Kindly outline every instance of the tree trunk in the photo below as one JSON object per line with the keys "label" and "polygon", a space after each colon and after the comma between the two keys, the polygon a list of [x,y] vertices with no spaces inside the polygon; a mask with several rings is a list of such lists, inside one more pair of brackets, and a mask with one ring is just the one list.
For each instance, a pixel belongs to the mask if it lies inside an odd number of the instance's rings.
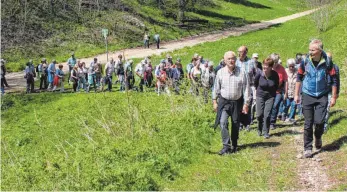
{"label": "tree trunk", "polygon": [[182,25],[184,18],[184,14],[186,7],[186,6],[188,2],[188,0],[179,0],[179,4],[178,19],[179,23],[181,23]]}

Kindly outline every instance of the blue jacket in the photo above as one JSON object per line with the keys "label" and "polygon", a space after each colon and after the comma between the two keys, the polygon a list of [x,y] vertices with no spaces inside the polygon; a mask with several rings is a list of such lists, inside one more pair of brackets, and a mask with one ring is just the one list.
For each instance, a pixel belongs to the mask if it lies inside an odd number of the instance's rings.
{"label": "blue jacket", "polygon": [[[331,90],[331,86],[337,86],[336,81],[336,74],[335,70],[331,61],[327,56],[325,52],[323,52],[322,57],[317,67],[315,67],[309,55],[308,55],[303,63],[299,66],[298,70],[298,74],[297,81],[299,82],[303,81],[302,86],[302,92],[308,95],[315,97],[319,97],[326,94]],[[331,82],[329,81],[331,77]]]}

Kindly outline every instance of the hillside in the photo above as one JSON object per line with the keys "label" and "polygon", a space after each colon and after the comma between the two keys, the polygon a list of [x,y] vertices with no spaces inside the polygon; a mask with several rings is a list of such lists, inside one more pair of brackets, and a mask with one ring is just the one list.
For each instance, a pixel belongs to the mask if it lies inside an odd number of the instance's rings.
{"label": "hillside", "polygon": [[177,17],[179,10],[178,0],[165,1],[119,0],[111,1],[107,0],[91,1],[84,0],[78,1],[68,0],[50,1],[16,1],[10,0],[2,2],[1,54],[8,62],[7,68],[13,71],[22,70],[29,59],[33,59],[35,63],[39,62],[40,58],[44,57],[50,60],[55,59],[59,62],[65,61],[73,50],[78,57],[86,57],[105,52],[105,42],[101,32],[101,28],[107,28],[109,32],[108,42],[110,51],[118,50],[127,47],[141,46],[144,31],[148,30],[150,35],[159,32],[163,41],[173,40],[206,32],[218,30],[274,18],[295,13],[306,8],[301,1],[294,1],[288,0],[278,1],[262,0],[258,1],[236,0],[202,0],[186,1],[185,12],[185,19],[199,19],[208,20],[207,24],[199,23],[191,24],[187,27],[181,28]]}

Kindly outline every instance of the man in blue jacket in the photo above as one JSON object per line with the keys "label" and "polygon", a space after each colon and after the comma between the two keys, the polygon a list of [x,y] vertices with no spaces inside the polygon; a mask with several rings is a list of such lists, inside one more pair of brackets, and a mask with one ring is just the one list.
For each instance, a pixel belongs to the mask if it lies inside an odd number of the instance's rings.
{"label": "man in blue jacket", "polygon": [[[331,108],[335,105],[337,97],[337,85],[336,72],[332,65],[331,59],[326,54],[323,50],[323,45],[321,41],[316,38],[309,43],[309,54],[303,62],[299,65],[295,93],[295,100],[297,104],[301,101],[299,96],[302,84],[302,104],[305,121],[304,128],[304,157],[309,158],[313,157],[312,152],[313,134],[315,137],[315,146],[317,150],[320,150],[322,146],[322,136],[324,129],[324,120],[327,112],[328,98],[328,94],[331,88],[332,90],[332,97],[330,103]],[[330,84],[328,81],[329,77],[332,81]],[[313,126],[315,123],[315,131],[313,132]]]}

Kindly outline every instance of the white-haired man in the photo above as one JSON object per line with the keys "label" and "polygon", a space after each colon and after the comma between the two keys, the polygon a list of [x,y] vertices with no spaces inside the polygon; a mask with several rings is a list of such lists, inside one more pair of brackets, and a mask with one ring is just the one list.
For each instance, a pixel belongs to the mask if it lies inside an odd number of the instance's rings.
{"label": "white-haired man", "polygon": [[[215,127],[220,124],[221,128],[221,132],[223,147],[219,153],[219,155],[224,155],[230,153],[235,153],[237,150],[237,142],[239,134],[240,118],[241,112],[247,115],[250,102],[251,98],[250,91],[250,87],[248,81],[247,76],[243,70],[238,66],[236,66],[236,57],[235,52],[229,51],[224,54],[224,61],[226,66],[218,71],[215,81],[212,98],[213,100],[213,107],[217,114],[216,118]],[[228,124],[228,118],[231,117],[232,126],[231,127],[231,136],[229,135]],[[217,102],[217,97],[218,99],[218,105]]]}

